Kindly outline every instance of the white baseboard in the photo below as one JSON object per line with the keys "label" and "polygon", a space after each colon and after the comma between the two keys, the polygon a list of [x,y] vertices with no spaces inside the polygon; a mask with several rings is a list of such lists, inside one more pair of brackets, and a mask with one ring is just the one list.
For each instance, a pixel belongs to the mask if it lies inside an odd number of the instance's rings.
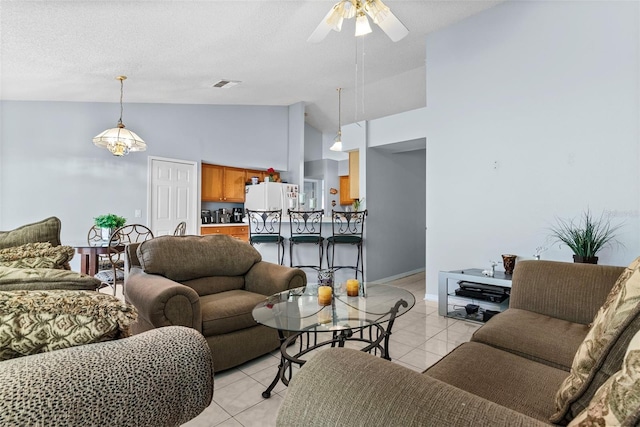
{"label": "white baseboard", "polygon": [[439,299],[437,294],[425,294],[424,300],[429,301],[436,301],[436,303]]}
{"label": "white baseboard", "polygon": [[418,269],[401,273],[393,276],[391,276],[373,281],[367,283],[376,284],[383,284],[390,281],[396,280],[412,275],[426,271],[425,270],[425,268],[420,268],[422,269]]}

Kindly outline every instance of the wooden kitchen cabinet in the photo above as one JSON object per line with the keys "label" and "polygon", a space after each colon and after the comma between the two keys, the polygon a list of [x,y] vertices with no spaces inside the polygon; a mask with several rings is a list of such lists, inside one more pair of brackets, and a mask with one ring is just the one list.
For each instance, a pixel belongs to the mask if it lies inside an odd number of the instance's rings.
{"label": "wooden kitchen cabinet", "polygon": [[224,167],[223,201],[228,202],[235,202],[244,203],[245,199],[245,170],[237,168]]}
{"label": "wooden kitchen cabinet", "polygon": [[202,163],[201,168],[201,199],[204,201],[220,201],[223,195],[224,167]]}
{"label": "wooden kitchen cabinet", "polygon": [[247,242],[249,241],[249,230],[247,225],[231,225],[227,226],[217,226],[201,227],[201,235],[209,235],[222,234],[229,235],[240,240]]}
{"label": "wooden kitchen cabinet", "polygon": [[245,170],[243,169],[208,164],[202,163],[201,188],[201,198],[203,201],[244,203],[245,199]]}
{"label": "wooden kitchen cabinet", "polygon": [[249,240],[249,230],[248,226],[232,226],[230,227],[226,227],[231,230],[229,230],[229,235],[243,241],[248,242]]}
{"label": "wooden kitchen cabinet", "polygon": [[349,154],[349,183],[350,189],[349,194],[350,198],[355,199],[359,199],[359,151],[350,151]]}
{"label": "wooden kitchen cabinet", "polygon": [[345,205],[352,205],[354,200],[350,196],[350,179],[348,175],[344,176],[339,176],[339,204],[344,206]]}

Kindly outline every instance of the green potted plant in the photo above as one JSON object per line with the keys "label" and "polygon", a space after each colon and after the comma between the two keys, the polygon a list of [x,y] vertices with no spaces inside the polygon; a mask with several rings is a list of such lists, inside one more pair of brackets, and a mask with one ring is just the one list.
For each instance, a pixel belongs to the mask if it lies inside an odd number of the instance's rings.
{"label": "green potted plant", "polygon": [[94,218],[94,224],[101,229],[102,240],[109,240],[114,230],[126,224],[126,218],[113,214],[105,214]]}
{"label": "green potted plant", "polygon": [[598,258],[596,255],[601,249],[614,243],[619,244],[615,237],[617,232],[621,225],[611,225],[610,219],[603,214],[598,218],[594,218],[589,210],[586,210],[579,221],[557,218],[555,225],[551,227],[551,235],[555,242],[566,244],[573,252],[574,262],[597,264]]}
{"label": "green potted plant", "polygon": [[353,199],[352,206],[353,211],[359,211],[364,202],[364,197],[361,199]]}

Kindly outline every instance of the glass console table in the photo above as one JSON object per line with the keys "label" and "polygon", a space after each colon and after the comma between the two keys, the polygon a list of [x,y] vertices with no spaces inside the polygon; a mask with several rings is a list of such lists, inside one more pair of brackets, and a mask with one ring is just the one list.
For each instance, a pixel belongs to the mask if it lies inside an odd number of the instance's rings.
{"label": "glass console table", "polygon": [[[343,347],[346,341],[358,341],[363,343],[362,351],[378,354],[383,358],[391,360],[389,352],[389,339],[395,318],[405,313],[415,305],[415,298],[410,292],[391,285],[367,285],[366,297],[360,296],[351,297],[338,291],[333,297],[330,305],[324,306],[318,305],[317,285],[311,285],[282,292],[269,297],[254,308],[253,317],[259,323],[278,330],[281,343],[281,361],[278,367],[278,373],[262,396],[267,399],[279,380],[288,385],[292,372],[292,363],[301,366],[305,363],[304,355],[322,346]],[[293,343],[299,339],[298,344]]]}
{"label": "glass console table", "polygon": [[[453,280],[457,287],[462,281],[470,284],[489,285],[489,287],[494,287],[498,290],[502,289],[507,296],[510,292],[512,275],[508,275],[503,272],[495,271],[493,278],[482,273],[482,269],[474,268],[469,269],[448,271],[440,271],[438,278],[438,315],[476,321],[482,321],[482,316],[478,315],[467,315],[465,309],[465,304],[473,304],[478,305],[482,310],[503,311],[508,308],[509,298],[500,301],[498,297],[477,295],[477,297],[456,295],[455,291],[450,286]],[[450,306],[453,306],[454,310],[450,310]]]}

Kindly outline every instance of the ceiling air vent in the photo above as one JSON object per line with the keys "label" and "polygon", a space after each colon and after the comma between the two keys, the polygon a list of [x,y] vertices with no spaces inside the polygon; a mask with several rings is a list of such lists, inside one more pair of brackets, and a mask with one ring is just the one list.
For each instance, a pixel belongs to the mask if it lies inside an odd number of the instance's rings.
{"label": "ceiling air vent", "polygon": [[227,80],[223,79],[216,82],[211,86],[214,88],[230,88],[235,86],[241,83],[241,81]]}

